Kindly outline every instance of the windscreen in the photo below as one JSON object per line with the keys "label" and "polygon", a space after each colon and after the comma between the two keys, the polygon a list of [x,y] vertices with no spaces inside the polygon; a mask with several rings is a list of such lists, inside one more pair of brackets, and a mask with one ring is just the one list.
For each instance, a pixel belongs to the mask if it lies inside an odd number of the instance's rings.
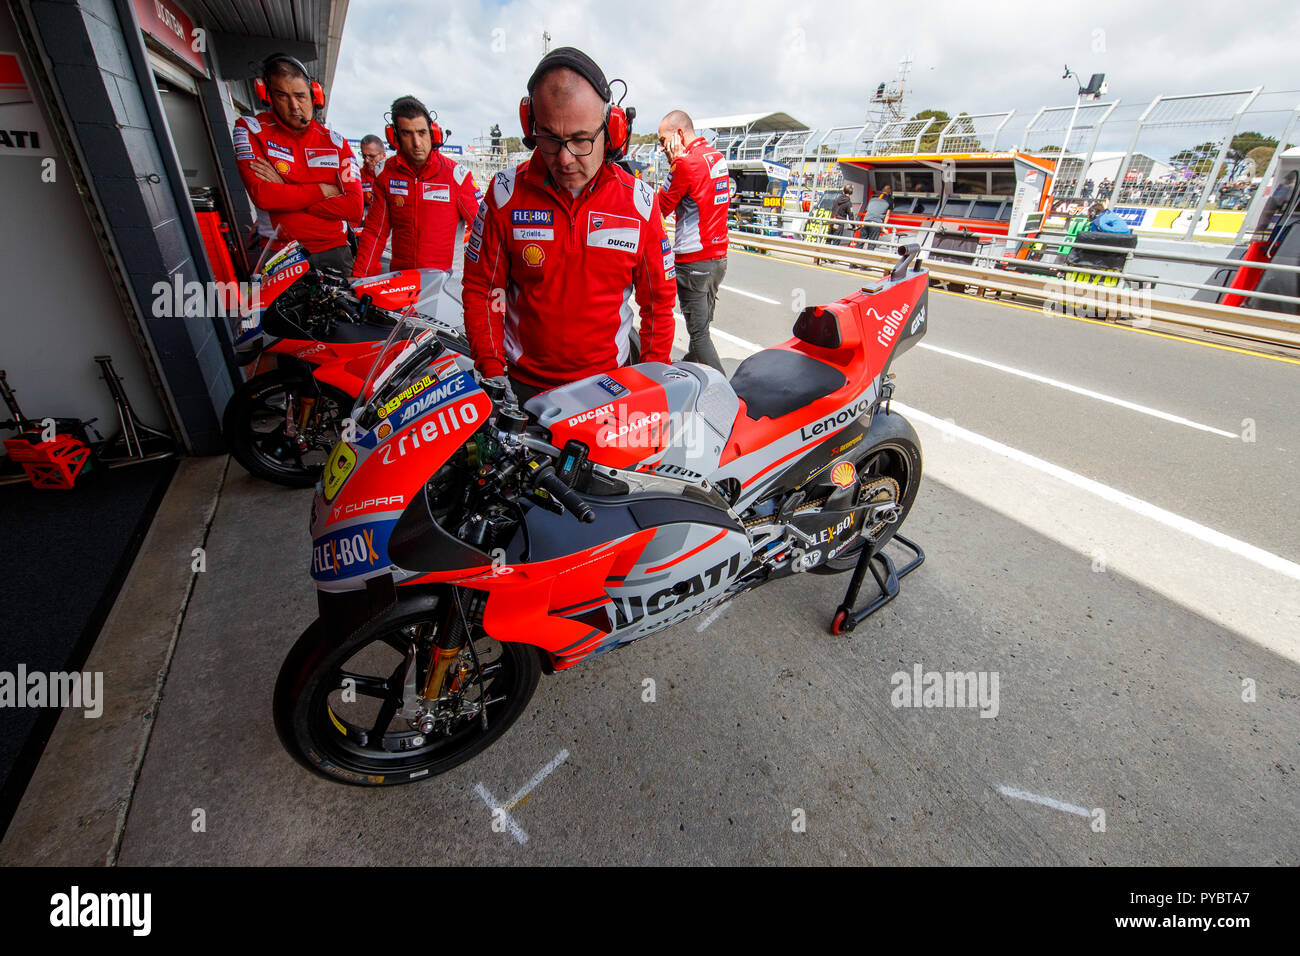
{"label": "windscreen", "polygon": [[436,333],[444,326],[435,319],[429,319],[415,313],[403,317],[396,325],[379,351],[363,386],[360,399],[365,405],[357,419],[359,427],[370,428],[385,415],[390,406],[394,407],[429,384],[438,381],[432,367],[446,352]]}

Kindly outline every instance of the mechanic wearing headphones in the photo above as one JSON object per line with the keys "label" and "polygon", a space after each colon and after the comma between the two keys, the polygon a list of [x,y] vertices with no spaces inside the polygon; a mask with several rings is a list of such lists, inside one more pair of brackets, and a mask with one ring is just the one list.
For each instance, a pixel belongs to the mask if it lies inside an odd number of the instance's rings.
{"label": "mechanic wearing headphones", "polygon": [[381,258],[391,232],[392,240],[391,270],[420,269],[452,270],[457,221],[472,222],[482,198],[466,168],[445,157],[439,150],[445,135],[423,104],[413,96],[402,96],[391,105],[391,124],[384,130],[398,154],[389,158],[375,179],[371,203],[362,232],[353,273],[356,278],[381,273]]}
{"label": "mechanic wearing headphones", "polygon": [[599,67],[581,51],[563,46],[544,57],[530,78],[520,108],[525,145],[536,150],[525,163],[495,175],[479,209],[465,250],[464,305],[465,326],[478,370],[486,377],[508,376],[521,402],[542,391],[619,367],[628,360],[633,311],[630,301],[634,290],[640,308],[642,361],[669,362],[673,337],[674,261],[653,189],[613,163],[628,143],[629,118],[620,107],[612,105],[609,85]]}
{"label": "mechanic wearing headphones", "polygon": [[274,243],[277,248],[295,239],[303,245],[313,266],[333,268],[347,276],[352,267],[352,253],[348,243],[347,222],[362,219],[363,201],[358,164],[346,139],[314,120],[314,109],[324,105],[323,91],[298,60],[284,54],[274,54],[263,63],[263,76],[254,84],[258,95],[272,106],[270,111],[237,120],[232,136],[240,176],[255,206],[268,212],[277,232]]}

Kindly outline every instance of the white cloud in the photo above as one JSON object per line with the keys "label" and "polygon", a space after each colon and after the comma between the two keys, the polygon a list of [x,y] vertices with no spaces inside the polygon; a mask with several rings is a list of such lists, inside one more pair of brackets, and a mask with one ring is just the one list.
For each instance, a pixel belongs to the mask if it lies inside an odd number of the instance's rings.
{"label": "white cloud", "polygon": [[[1254,87],[1277,91],[1294,89],[1293,46],[1300,29],[1300,8],[1284,0],[1265,0],[1240,10],[1217,3],[1130,3],[1114,0],[1077,4],[941,2],[905,6],[759,0],[734,5],[675,0],[646,4],[509,2],[496,4],[351,0],[330,105],[329,122],[352,137],[382,130],[382,114],[395,96],[412,92],[437,111],[453,142],[469,142],[497,121],[506,135],[517,135],[517,104],[542,50],[542,30],[550,30],[552,46],[575,45],[592,55],[610,78],[623,77],[630,87],[627,103],[638,107],[637,132],[652,131],[665,111],[680,107],[697,116],[782,109],[813,127],[861,122],[876,83],[894,78],[900,57],[911,53],[908,113],[930,108],[977,113],[1016,108],[1021,125],[1039,106],[1071,104],[1075,88],[1060,77],[1064,63],[1084,75],[1106,72],[1112,93],[1136,114],[1154,95]],[[1294,96],[1272,96],[1260,105],[1295,105]]]}

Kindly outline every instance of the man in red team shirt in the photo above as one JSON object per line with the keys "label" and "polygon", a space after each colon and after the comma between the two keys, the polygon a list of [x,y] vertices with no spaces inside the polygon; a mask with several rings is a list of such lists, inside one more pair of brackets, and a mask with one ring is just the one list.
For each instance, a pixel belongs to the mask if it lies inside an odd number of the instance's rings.
{"label": "man in red team shirt", "polygon": [[550,388],[614,369],[627,362],[633,316],[630,300],[634,290],[640,308],[642,361],[669,362],[673,333],[673,258],[652,189],[612,162],[627,142],[627,125],[620,112],[611,111],[609,86],[598,66],[582,52],[564,46],[544,56],[528,82],[529,97],[521,104],[525,141],[536,152],[516,168],[498,173],[488,188],[465,249],[464,306],[465,324],[477,367],[485,377],[508,376],[521,401]]}
{"label": "man in red team shirt", "polygon": [[319,91],[300,62],[284,54],[274,54],[263,65],[263,80],[272,109],[252,117],[241,117],[234,126],[233,140],[240,176],[255,206],[268,212],[277,234],[274,243],[277,248],[295,239],[302,244],[315,268],[329,267],[347,275],[352,269],[352,253],[348,243],[347,222],[362,219],[363,201],[358,164],[346,139],[313,119]]}
{"label": "man in red team shirt", "polygon": [[709,332],[717,296],[727,266],[729,183],[727,165],[722,153],[709,147],[705,139],[696,135],[691,118],[682,110],[674,110],[664,117],[658,128],[659,143],[672,165],[667,179],[657,198],[664,216],[676,214],[675,245],[677,297],[691,338],[685,360],[698,362],[724,371]]}
{"label": "man in red team shirt", "polygon": [[423,104],[412,96],[399,97],[391,106],[392,123],[399,153],[389,159],[375,179],[372,202],[364,224],[353,273],[358,278],[382,272],[380,261],[391,232],[392,240],[391,270],[416,269],[452,270],[458,221],[469,224],[475,217],[481,198],[467,169],[444,156],[437,148],[442,145],[442,133]]}
{"label": "man in red team shirt", "polygon": [[361,172],[361,182],[365,209],[368,213],[372,201],[373,185],[376,177],[383,167],[386,160],[386,152],[384,141],[378,136],[374,134],[368,134],[360,140],[360,150],[362,159]]}

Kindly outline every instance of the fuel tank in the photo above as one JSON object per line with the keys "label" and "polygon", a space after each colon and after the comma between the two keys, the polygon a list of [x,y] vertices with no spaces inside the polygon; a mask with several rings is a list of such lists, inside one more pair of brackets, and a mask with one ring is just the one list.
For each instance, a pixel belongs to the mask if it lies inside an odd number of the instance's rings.
{"label": "fuel tank", "polygon": [[524,405],[550,433],[557,448],[575,440],[587,446],[589,461],[606,467],[639,471],[698,481],[715,471],[740,407],[735,393],[721,372],[695,363],[643,363],[585,379],[542,393]]}

